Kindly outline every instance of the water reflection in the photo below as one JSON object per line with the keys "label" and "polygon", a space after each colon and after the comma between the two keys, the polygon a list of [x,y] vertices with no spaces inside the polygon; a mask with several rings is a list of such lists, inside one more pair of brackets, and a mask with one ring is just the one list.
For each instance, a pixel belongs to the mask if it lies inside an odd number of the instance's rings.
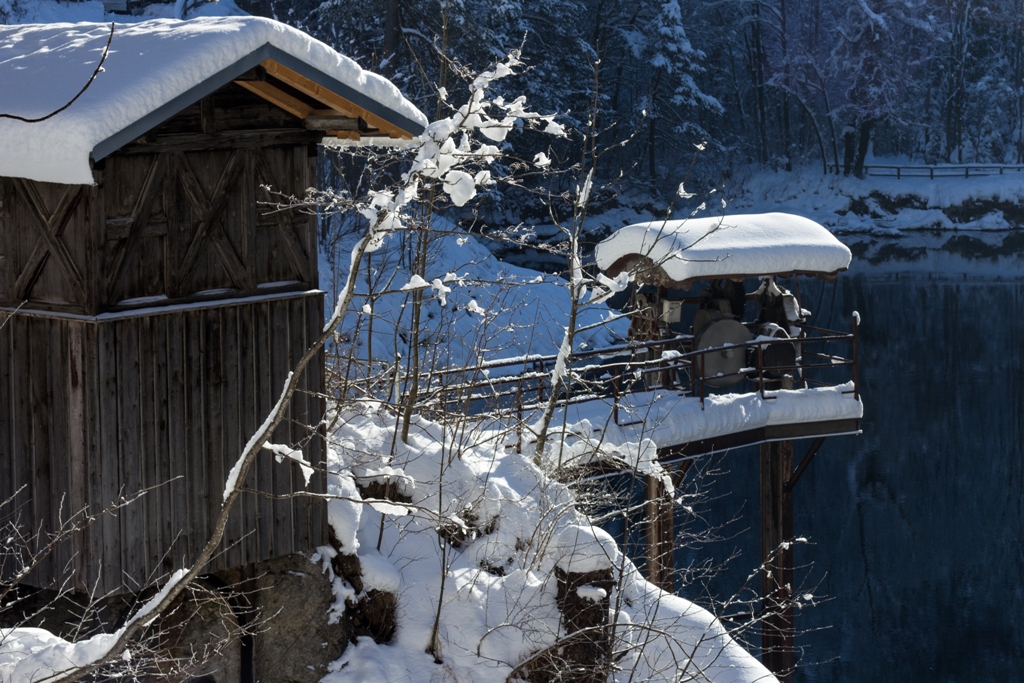
{"label": "water reflection", "polygon": [[[1024,681],[1024,469],[1024,241],[1018,233],[964,234],[923,233],[908,239],[844,238],[857,255],[853,268],[835,284],[802,283],[805,307],[817,304],[815,324],[832,327],[853,310],[861,312],[861,383],[865,399],[864,436],[829,439],[795,490],[795,532],[813,542],[796,550],[797,582],[831,599],[797,615],[805,662],[821,662],[798,671],[797,681]],[[759,560],[756,448],[730,453],[711,485],[710,522],[723,521],[739,511],[743,519],[732,540],[677,553],[677,566],[708,558],[723,559],[738,548],[743,555],[707,586],[713,594],[728,595]],[[689,585],[682,591],[696,598],[703,588]],[[796,442],[797,459],[810,442]]]}

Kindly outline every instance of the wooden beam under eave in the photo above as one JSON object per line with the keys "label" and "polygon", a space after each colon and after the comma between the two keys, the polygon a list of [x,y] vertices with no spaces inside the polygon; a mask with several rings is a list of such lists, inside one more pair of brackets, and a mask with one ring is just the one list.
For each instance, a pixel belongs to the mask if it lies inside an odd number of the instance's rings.
{"label": "wooden beam under eave", "polygon": [[332,115],[324,116],[325,115],[312,114],[304,119],[304,126],[307,130],[330,131],[338,130],[353,131],[360,131],[359,120],[338,114],[332,111]]}
{"label": "wooden beam under eave", "polygon": [[307,104],[283,91],[271,84],[264,81],[236,80],[235,83],[298,118],[305,119],[315,110]]}
{"label": "wooden beam under eave", "polygon": [[411,139],[412,135],[408,132],[398,128],[384,119],[356,105],[345,98],[316,83],[310,79],[268,58],[261,63],[268,73],[283,82],[301,92],[321,102],[338,112],[350,118],[361,118],[370,126],[393,138]]}

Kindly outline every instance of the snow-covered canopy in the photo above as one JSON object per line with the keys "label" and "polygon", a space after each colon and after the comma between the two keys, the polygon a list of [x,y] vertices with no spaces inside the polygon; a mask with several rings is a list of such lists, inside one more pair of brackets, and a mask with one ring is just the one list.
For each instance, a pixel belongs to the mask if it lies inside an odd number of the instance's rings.
{"label": "snow-covered canopy", "polygon": [[[185,21],[162,19],[130,24],[117,24],[103,71],[77,101],[59,114],[35,124],[0,117],[0,175],[69,184],[93,184],[89,160],[102,158],[269,58],[406,133],[418,134],[428,121],[388,80],[362,70],[355,62],[298,30],[272,20],[255,17],[206,17]],[[0,113],[36,119],[62,107],[81,89],[97,66],[110,32],[110,24],[81,23],[9,26],[0,26]]]}
{"label": "snow-covered canopy", "polygon": [[785,213],[760,214],[650,222],[625,226],[597,245],[595,254],[597,265],[611,275],[639,266],[658,266],[670,282],[687,283],[697,279],[801,273],[830,277],[847,268],[851,261],[851,252],[824,227],[809,219]]}

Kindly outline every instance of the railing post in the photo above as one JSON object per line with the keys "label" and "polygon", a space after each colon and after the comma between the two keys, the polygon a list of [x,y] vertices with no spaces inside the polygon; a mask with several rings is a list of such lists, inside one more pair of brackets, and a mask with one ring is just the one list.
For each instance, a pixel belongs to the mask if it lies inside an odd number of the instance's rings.
{"label": "railing post", "polygon": [[901,179],[901,167],[899,166],[896,167],[897,173],[897,179]]}
{"label": "railing post", "polygon": [[702,385],[703,377],[703,367],[699,356],[694,356],[691,360],[692,372],[691,381],[692,379],[691,395],[700,399],[703,410],[703,389]]}
{"label": "railing post", "polygon": [[852,316],[853,350],[853,356],[854,394],[855,400],[859,400],[859,387],[858,338],[858,325],[859,314],[855,312]]}
{"label": "railing post", "polygon": [[762,399],[766,399],[765,390],[765,385],[763,373],[763,344],[759,343],[758,342],[757,347],[758,377],[759,388]]}
{"label": "railing post", "polygon": [[704,407],[704,401],[705,387],[704,383],[705,369],[705,353],[701,353],[700,358],[700,404],[703,411]]}
{"label": "railing post", "polygon": [[617,368],[612,381],[613,395],[613,418],[616,425],[619,425],[619,387],[622,370],[622,367]]}

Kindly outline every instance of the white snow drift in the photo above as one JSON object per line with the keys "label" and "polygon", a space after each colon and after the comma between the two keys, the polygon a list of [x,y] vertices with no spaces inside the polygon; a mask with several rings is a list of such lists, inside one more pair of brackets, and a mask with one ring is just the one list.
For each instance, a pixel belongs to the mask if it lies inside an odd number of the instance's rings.
{"label": "white snow drift", "polygon": [[[631,561],[622,555],[613,539],[576,510],[573,490],[548,478],[527,452],[516,453],[514,433],[501,429],[468,429],[414,418],[407,444],[397,437],[398,420],[384,405],[367,402],[349,408],[340,421],[329,452],[330,491],[349,500],[331,502],[329,519],[346,552],[359,554],[365,590],[393,590],[398,598],[398,630],[392,642],[380,645],[365,637],[349,646],[323,683],[385,683],[442,680],[470,683],[506,683],[516,666],[565,636],[556,602],[555,566],[573,573],[611,568],[617,583],[610,592],[589,585],[580,596],[597,601],[609,598],[609,623],[615,623],[614,649],[621,655],[613,681],[710,681],[716,683],[767,683],[776,679],[734,640],[711,613],[682,598],[664,592],[645,581]],[[407,515],[384,514],[383,537],[381,533],[382,514],[358,500],[354,474],[366,468],[399,477],[412,500]],[[436,529],[444,522],[465,525],[467,535],[461,546],[442,550]],[[437,615],[439,665],[425,652]],[[352,588],[334,579],[339,602],[358,599]]]}

